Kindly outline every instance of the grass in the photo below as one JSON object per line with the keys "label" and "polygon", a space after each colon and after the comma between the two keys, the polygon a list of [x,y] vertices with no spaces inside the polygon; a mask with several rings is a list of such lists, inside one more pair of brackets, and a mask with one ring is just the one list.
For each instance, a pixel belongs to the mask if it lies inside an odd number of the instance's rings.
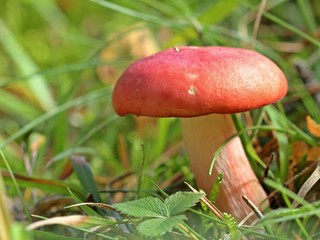
{"label": "grass", "polygon": [[[317,0],[271,0],[267,1],[249,0],[227,0],[221,1],[201,0],[171,0],[107,1],[103,0],[81,1],[70,0],[24,1],[14,1],[4,0],[0,12],[0,123],[0,223],[0,239],[79,239],[94,237],[98,239],[141,239],[141,223],[149,224],[147,216],[127,217],[114,209],[112,204],[154,197],[176,203],[176,192],[191,191],[183,182],[195,185],[181,141],[180,125],[176,119],[154,120],[129,116],[120,118],[113,112],[111,101],[113,84],[124,69],[134,60],[166,48],[182,45],[220,45],[255,49],[273,60],[282,68],[289,82],[289,93],[279,103],[241,115],[234,119],[252,165],[272,200],[271,209],[267,210],[257,225],[250,227],[238,225],[229,215],[222,222],[202,204],[187,204],[185,215],[152,215],[166,220],[154,219],[153,223],[163,221],[173,227],[167,232],[153,238],[216,239],[224,237],[227,232],[232,240],[244,236],[256,239],[318,239],[320,234],[319,209],[319,180],[311,186],[304,185],[310,175],[316,171],[320,155],[318,137],[311,133],[305,119],[309,115],[315,122],[314,130],[319,128],[320,116],[318,94],[318,79],[320,75],[319,46],[319,32],[320,5]],[[27,226],[41,219],[47,219],[41,227],[28,230]],[[302,198],[301,189],[307,188],[311,190]],[[84,202],[104,203],[88,207]],[[162,206],[162,200],[153,200]],[[299,207],[293,206],[293,202],[299,202]],[[256,161],[263,162],[263,168]],[[81,203],[73,207],[64,207]]]}

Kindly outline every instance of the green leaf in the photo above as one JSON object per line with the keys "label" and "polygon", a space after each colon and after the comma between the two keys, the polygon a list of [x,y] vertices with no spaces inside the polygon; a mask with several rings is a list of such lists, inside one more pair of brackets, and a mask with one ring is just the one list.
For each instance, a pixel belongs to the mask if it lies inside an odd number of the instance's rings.
{"label": "green leaf", "polygon": [[[92,209],[94,208],[92,208],[87,205],[80,205],[82,206],[78,206],[83,210],[83,212],[89,216],[94,216],[98,217],[99,216],[99,212],[98,214],[97,212]],[[69,192],[70,195],[76,203],[82,203],[82,201],[69,189],[68,188]]]}
{"label": "green leaf", "polygon": [[169,212],[169,216],[171,216],[179,214],[187,210],[191,207],[195,205],[204,194],[203,193],[185,192],[178,192],[174,194],[165,199],[164,203]]}
{"label": "green leaf", "polygon": [[187,219],[186,218],[186,217],[182,215],[172,217],[168,218],[162,218],[152,219],[144,221],[138,225],[138,230],[142,235],[147,236],[149,237],[162,235],[167,232],[171,230],[179,224],[183,223],[183,220]]}
{"label": "green leaf", "polygon": [[94,180],[93,174],[89,165],[82,156],[74,156],[72,159],[72,165],[75,172],[81,184],[85,191],[91,194],[96,202],[100,202],[102,201],[100,197],[98,189]]}
{"label": "green leaf", "polygon": [[113,206],[116,210],[133,217],[161,217],[161,218],[170,216],[168,210],[165,205],[160,199],[152,197],[146,197],[148,198],[144,198],[137,200],[121,203],[114,204]]}

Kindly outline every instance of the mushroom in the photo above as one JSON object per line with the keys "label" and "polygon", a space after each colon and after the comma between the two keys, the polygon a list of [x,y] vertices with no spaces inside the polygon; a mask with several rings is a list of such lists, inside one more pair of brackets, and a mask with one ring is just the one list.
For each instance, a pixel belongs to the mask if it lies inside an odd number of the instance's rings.
{"label": "mushroom", "polygon": [[177,117],[181,118],[183,138],[197,185],[209,195],[219,173],[224,174],[217,199],[215,204],[220,210],[231,214],[239,221],[252,211],[242,200],[243,194],[258,206],[268,198],[253,171],[238,137],[234,137],[225,145],[215,161],[212,173],[209,176],[209,169],[214,155],[217,150],[226,140],[236,133],[234,125],[230,114],[242,112],[261,107],[275,102],[284,97],[287,91],[287,81],[283,73],[276,64],[264,56],[251,50],[237,48],[213,46],[209,47],[183,47],[168,49],[133,63],[121,76],[115,86],[113,94],[113,106],[117,114],[121,116],[131,114],[154,117]]}

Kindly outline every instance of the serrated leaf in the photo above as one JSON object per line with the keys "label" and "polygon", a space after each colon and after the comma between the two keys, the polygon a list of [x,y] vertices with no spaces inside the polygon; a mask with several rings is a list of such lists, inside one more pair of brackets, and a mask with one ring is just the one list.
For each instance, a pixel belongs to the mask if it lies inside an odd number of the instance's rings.
{"label": "serrated leaf", "polygon": [[168,210],[165,205],[160,199],[152,197],[147,197],[141,199],[127,202],[114,204],[113,206],[116,210],[133,217],[168,217]]}
{"label": "serrated leaf", "polygon": [[184,192],[178,192],[174,194],[165,199],[164,203],[169,212],[169,216],[173,216],[181,213],[187,210],[198,202],[200,198],[204,196],[204,193]]}
{"label": "serrated leaf", "polygon": [[147,236],[149,237],[162,235],[167,232],[171,230],[179,224],[183,223],[183,221],[187,218],[183,215],[173,216],[175,217],[165,218],[160,218],[152,219],[144,221],[138,225],[138,230],[142,235]]}

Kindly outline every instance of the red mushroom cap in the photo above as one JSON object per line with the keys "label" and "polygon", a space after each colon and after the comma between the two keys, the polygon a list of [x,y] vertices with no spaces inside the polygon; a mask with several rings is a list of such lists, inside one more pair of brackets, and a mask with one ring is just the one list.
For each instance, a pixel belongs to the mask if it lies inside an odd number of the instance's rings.
{"label": "red mushroom cap", "polygon": [[116,112],[120,115],[133,114],[154,117],[190,117],[218,113],[225,114],[245,111],[260,107],[275,102],[284,97],[287,91],[287,81],[283,73],[276,64],[264,56],[254,51],[245,49],[225,47],[181,47],[165,50],[134,63],[120,76],[113,93],[113,105]]}

